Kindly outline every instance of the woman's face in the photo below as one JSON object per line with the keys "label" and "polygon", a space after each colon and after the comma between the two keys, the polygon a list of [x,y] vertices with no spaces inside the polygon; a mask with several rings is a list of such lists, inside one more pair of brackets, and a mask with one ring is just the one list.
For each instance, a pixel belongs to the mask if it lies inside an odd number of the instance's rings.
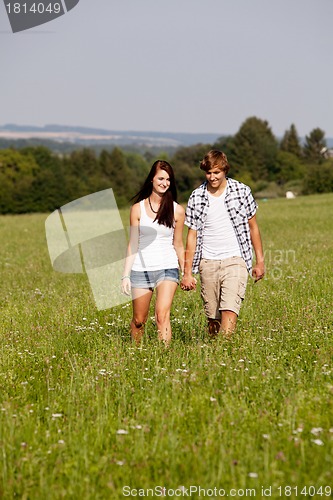
{"label": "woman's face", "polygon": [[169,175],[166,171],[158,168],[152,182],[153,186],[153,191],[158,194],[162,195],[169,189],[170,185],[170,180]]}

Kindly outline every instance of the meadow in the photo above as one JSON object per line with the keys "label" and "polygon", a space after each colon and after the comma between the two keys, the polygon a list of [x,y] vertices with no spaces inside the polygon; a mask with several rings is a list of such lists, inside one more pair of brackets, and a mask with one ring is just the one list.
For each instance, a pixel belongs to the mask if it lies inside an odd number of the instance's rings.
{"label": "meadow", "polygon": [[[130,303],[103,311],[97,311],[86,276],[57,273],[52,269],[46,243],[44,225],[47,214],[0,216],[0,290],[1,312],[0,339],[0,499],[115,499],[127,497],[219,497],[323,498],[333,496],[333,381],[332,376],[333,332],[333,194],[298,197],[294,200],[278,199],[259,202],[258,219],[265,249],[267,274],[263,281],[248,286],[236,333],[231,341],[209,341],[199,292],[177,292],[172,311],[173,341],[168,350],[158,343],[153,316],[149,319],[143,344],[137,349],[129,339]],[[125,209],[121,215],[126,222],[128,213]]]}

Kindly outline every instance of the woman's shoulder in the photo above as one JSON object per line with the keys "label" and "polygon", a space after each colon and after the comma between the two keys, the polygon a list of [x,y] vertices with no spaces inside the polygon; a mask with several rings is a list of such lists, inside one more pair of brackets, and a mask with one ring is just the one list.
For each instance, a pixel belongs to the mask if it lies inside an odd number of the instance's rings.
{"label": "woman's shoulder", "polygon": [[141,202],[136,202],[138,203],[134,203],[131,207],[131,209],[130,211],[132,216],[138,216],[136,217],[140,218],[141,210]]}
{"label": "woman's shoulder", "polygon": [[183,206],[176,202],[174,202],[174,209],[175,213],[178,217],[181,216],[185,215],[185,208],[184,210]]}

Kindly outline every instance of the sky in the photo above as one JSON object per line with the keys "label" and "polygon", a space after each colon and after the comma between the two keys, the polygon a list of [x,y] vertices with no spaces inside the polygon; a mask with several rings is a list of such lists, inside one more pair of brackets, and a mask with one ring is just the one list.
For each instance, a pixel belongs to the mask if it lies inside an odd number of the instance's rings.
{"label": "sky", "polygon": [[327,137],[333,137],[333,0],[80,0],[76,7],[52,22],[18,33],[12,33],[3,1],[0,6],[0,126],[9,123],[40,126],[55,124],[102,128],[110,130],[234,134],[248,117],[255,116],[268,122],[274,134],[279,137],[294,123],[301,137],[317,127],[323,129]]}

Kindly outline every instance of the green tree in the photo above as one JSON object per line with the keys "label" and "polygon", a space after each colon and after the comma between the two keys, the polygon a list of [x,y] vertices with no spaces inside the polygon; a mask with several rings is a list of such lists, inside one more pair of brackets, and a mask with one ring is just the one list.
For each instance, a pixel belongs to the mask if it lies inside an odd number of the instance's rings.
{"label": "green tree", "polygon": [[33,157],[22,154],[18,151],[12,149],[8,150],[0,150],[0,213],[22,213],[34,210],[34,202],[32,194],[32,186],[35,176],[38,171],[38,166]]}
{"label": "green tree", "polygon": [[101,152],[99,159],[101,173],[108,183],[108,187],[112,188],[116,199],[119,206],[125,206],[138,189],[138,185],[136,175],[130,168],[127,162],[127,158],[123,151],[116,146],[111,153],[105,150]]}
{"label": "green tree", "polygon": [[301,160],[296,155],[286,151],[279,151],[276,158],[275,181],[281,185],[293,180],[302,179],[305,174],[305,167]]}
{"label": "green tree", "polygon": [[254,181],[263,180],[268,180],[274,177],[274,173],[278,148],[278,143],[271,130],[267,121],[262,120],[256,117],[250,117],[242,124],[239,130],[234,137],[229,143],[230,151],[228,158],[233,169],[235,165],[235,171],[241,172],[245,170],[249,173]]}
{"label": "green tree", "polygon": [[44,146],[37,146],[35,147],[28,147],[21,150],[22,155],[33,157],[39,168],[35,174],[31,189],[33,197],[33,207],[31,211],[46,212],[52,211],[70,200],[66,192],[66,178],[62,159],[57,155]]}
{"label": "green tree", "polygon": [[307,137],[306,135],[305,143],[303,149],[304,156],[307,161],[320,164],[324,161],[323,156],[321,152],[326,147],[325,132],[319,128],[314,128],[310,133]]}
{"label": "green tree", "polygon": [[126,156],[127,165],[131,171],[131,176],[133,177],[134,191],[138,192],[146,178],[150,170],[151,166],[153,162],[147,162],[144,157],[139,154],[135,153],[128,153]]}
{"label": "green tree", "polygon": [[100,174],[99,163],[93,150],[89,148],[83,148],[85,149],[75,151],[70,154],[69,158],[69,162],[70,170],[71,174],[78,177],[81,181],[81,186],[85,192],[81,195],[89,194],[98,190],[99,184],[99,178]]}
{"label": "green tree", "polygon": [[298,158],[302,158],[302,149],[301,145],[296,128],[294,124],[292,124],[289,130],[286,130],[284,135],[281,141],[280,146],[281,151],[282,151],[293,154],[294,155]]}
{"label": "green tree", "polygon": [[333,192],[333,160],[327,160],[320,164],[313,164],[308,166],[307,172],[305,176],[304,183],[304,188],[303,190],[304,194],[323,193]]}

